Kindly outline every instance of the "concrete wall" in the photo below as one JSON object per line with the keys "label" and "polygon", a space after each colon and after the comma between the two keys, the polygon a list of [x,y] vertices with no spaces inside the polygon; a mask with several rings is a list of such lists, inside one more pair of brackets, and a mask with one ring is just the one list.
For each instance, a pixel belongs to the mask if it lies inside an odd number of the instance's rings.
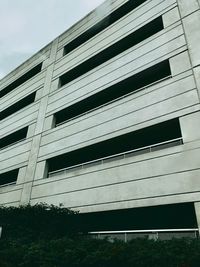
{"label": "concrete wall", "polygon": [[[1,81],[0,90],[34,66],[43,61],[42,71],[37,75],[28,81],[0,99],[0,111],[11,105],[31,92],[37,91],[36,99],[34,103],[1,121],[0,138],[5,136],[26,125],[30,126],[27,140],[0,150],[0,174],[13,169],[20,168],[19,176],[16,185],[0,187],[0,203],[16,205],[20,203],[31,203],[44,202],[56,204],[62,203],[66,206],[85,212],[119,209],[174,203],[189,202],[200,202],[200,157],[200,103],[199,99],[200,89],[200,54],[199,50],[200,32],[200,3],[196,0],[192,0],[188,6],[188,0],[149,0],[68,54],[63,57],[63,50],[65,45],[112,11],[127,1],[115,0],[106,2],[44,48]],[[117,159],[99,164],[56,174],[51,178],[45,178],[47,169],[46,160],[52,157],[158,123],[179,117],[184,144],[182,145],[135,156]],[[55,113],[128,77],[160,62],[169,59],[172,76],[93,111],[53,128],[53,121]],[[162,16],[165,29],[147,39],[69,83],[59,88],[59,77],[64,73],[157,17]]]}

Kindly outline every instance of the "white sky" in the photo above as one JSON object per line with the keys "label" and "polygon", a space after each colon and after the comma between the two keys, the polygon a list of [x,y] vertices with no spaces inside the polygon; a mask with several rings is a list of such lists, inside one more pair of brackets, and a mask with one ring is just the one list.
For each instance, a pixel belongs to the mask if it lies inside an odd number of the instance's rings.
{"label": "white sky", "polygon": [[0,79],[19,65],[63,32],[104,1],[105,0],[0,0]]}

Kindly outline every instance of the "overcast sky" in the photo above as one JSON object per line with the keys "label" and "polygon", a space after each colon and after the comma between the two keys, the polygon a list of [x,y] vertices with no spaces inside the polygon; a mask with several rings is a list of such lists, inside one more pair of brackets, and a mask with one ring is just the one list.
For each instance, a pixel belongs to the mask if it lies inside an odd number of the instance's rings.
{"label": "overcast sky", "polygon": [[64,31],[104,1],[105,0],[0,0],[0,79],[19,65]]}

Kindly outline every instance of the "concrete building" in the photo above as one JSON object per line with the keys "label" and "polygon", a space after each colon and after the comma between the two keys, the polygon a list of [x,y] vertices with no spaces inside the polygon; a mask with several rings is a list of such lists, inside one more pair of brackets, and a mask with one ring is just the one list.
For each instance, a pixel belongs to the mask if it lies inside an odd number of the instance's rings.
{"label": "concrete building", "polygon": [[65,206],[83,213],[92,224],[91,230],[150,229],[194,229],[200,227],[200,48],[200,0],[111,0],[104,3],[0,81],[0,204],[9,205],[44,202],[51,204],[63,203]]}

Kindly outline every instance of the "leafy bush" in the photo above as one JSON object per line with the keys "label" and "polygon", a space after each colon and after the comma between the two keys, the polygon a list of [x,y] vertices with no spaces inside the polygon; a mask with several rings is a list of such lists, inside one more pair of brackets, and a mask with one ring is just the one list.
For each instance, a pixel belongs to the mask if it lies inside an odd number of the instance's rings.
{"label": "leafy bush", "polygon": [[155,241],[144,239],[136,239],[126,243],[117,240],[112,243],[107,240],[97,240],[85,237],[75,237],[71,238],[67,237],[62,237],[64,238],[47,240],[42,239],[34,242],[25,243],[18,240],[0,240],[0,267],[36,267],[34,266],[44,267],[125,267],[199,267],[200,257],[200,244],[199,240],[186,240],[186,239],[166,241]]}
{"label": "leafy bush", "polygon": [[32,239],[45,238],[56,238],[76,233],[80,231],[79,227],[78,218],[78,213],[75,212],[61,206],[49,205],[42,203],[31,206],[30,204],[22,206],[16,207],[8,207],[0,206],[0,224],[3,228],[2,234],[2,238],[10,238],[8,237],[17,238],[25,238],[28,240]]}

